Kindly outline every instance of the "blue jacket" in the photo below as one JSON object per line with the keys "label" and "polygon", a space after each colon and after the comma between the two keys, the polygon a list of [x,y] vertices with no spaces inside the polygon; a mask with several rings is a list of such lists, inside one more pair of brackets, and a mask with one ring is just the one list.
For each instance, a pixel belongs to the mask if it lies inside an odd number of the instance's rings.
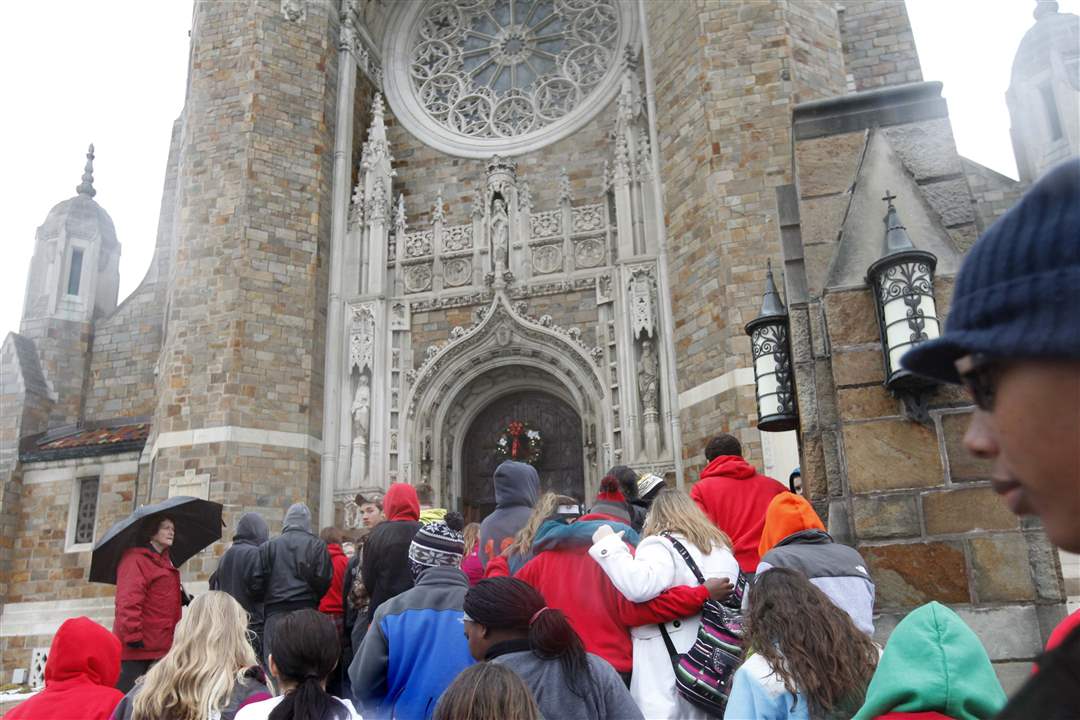
{"label": "blue jacket", "polygon": [[414,587],[386,601],[379,607],[348,672],[353,690],[364,710],[365,717],[417,720],[430,718],[440,696],[462,670],[473,663],[464,633],[462,606],[469,585],[466,575],[457,567],[433,567],[423,573]]}

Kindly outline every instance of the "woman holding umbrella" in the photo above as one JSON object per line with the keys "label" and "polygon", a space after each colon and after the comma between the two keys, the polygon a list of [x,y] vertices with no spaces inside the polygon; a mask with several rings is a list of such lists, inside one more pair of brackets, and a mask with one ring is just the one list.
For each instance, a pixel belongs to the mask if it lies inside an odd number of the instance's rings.
{"label": "woman holding umbrella", "polygon": [[169,555],[176,533],[174,519],[165,515],[146,517],[142,524],[142,542],[124,551],[117,569],[114,630],[122,645],[120,678],[116,687],[126,694],[138,679],[159,659],[166,655],[172,644],[174,628],[181,618],[182,592],[179,573]]}

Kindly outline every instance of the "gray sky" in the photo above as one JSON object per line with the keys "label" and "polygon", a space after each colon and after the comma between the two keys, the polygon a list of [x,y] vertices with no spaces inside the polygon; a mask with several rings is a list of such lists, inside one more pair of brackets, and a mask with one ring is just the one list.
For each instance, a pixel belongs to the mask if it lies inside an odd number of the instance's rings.
{"label": "gray sky", "polygon": [[[6,6],[0,46],[0,97],[6,98],[0,124],[5,160],[0,179],[0,207],[5,227],[5,259],[0,265],[0,337],[18,328],[27,273],[36,229],[53,205],[73,195],[80,178],[88,142],[96,145],[95,180],[98,201],[112,216],[122,246],[120,300],[136,288],[147,270],[152,253],[171,127],[183,104],[192,0],[53,0],[49,2],[15,2]],[[960,154],[1016,178],[1004,97],[1013,55],[1022,36],[1033,24],[1033,0],[907,0],[925,80],[942,80]],[[1080,0],[1060,0],[1060,12],[1080,13]]]}

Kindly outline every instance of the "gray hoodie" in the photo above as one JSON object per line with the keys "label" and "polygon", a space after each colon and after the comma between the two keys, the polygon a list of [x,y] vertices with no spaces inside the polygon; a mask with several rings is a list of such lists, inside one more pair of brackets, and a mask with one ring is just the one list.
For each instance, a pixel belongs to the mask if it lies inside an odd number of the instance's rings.
{"label": "gray hoodie", "polygon": [[490,559],[489,555],[496,556],[501,552],[504,542],[508,544],[519,530],[524,527],[539,496],[539,477],[535,468],[530,464],[507,460],[500,464],[496,469],[493,479],[496,509],[481,523],[479,555],[485,566]]}

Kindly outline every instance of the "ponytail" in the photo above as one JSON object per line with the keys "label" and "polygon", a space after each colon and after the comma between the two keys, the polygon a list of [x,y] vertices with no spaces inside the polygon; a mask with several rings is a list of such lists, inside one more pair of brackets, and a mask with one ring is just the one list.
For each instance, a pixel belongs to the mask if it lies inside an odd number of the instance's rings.
{"label": "ponytail", "polygon": [[323,614],[311,609],[292,611],[275,626],[271,654],[279,679],[296,684],[269,714],[268,720],[347,720],[347,708],[324,689],[322,684],[336,666],[340,650],[340,642],[333,622]]}
{"label": "ponytail", "polygon": [[580,637],[561,610],[547,607],[542,595],[530,585],[516,578],[498,577],[482,580],[469,590],[464,600],[464,611],[473,621],[488,628],[523,632],[527,636],[532,652],[543,659],[557,659],[562,667],[564,676],[572,692],[579,697],[585,697],[593,680],[586,651]]}

